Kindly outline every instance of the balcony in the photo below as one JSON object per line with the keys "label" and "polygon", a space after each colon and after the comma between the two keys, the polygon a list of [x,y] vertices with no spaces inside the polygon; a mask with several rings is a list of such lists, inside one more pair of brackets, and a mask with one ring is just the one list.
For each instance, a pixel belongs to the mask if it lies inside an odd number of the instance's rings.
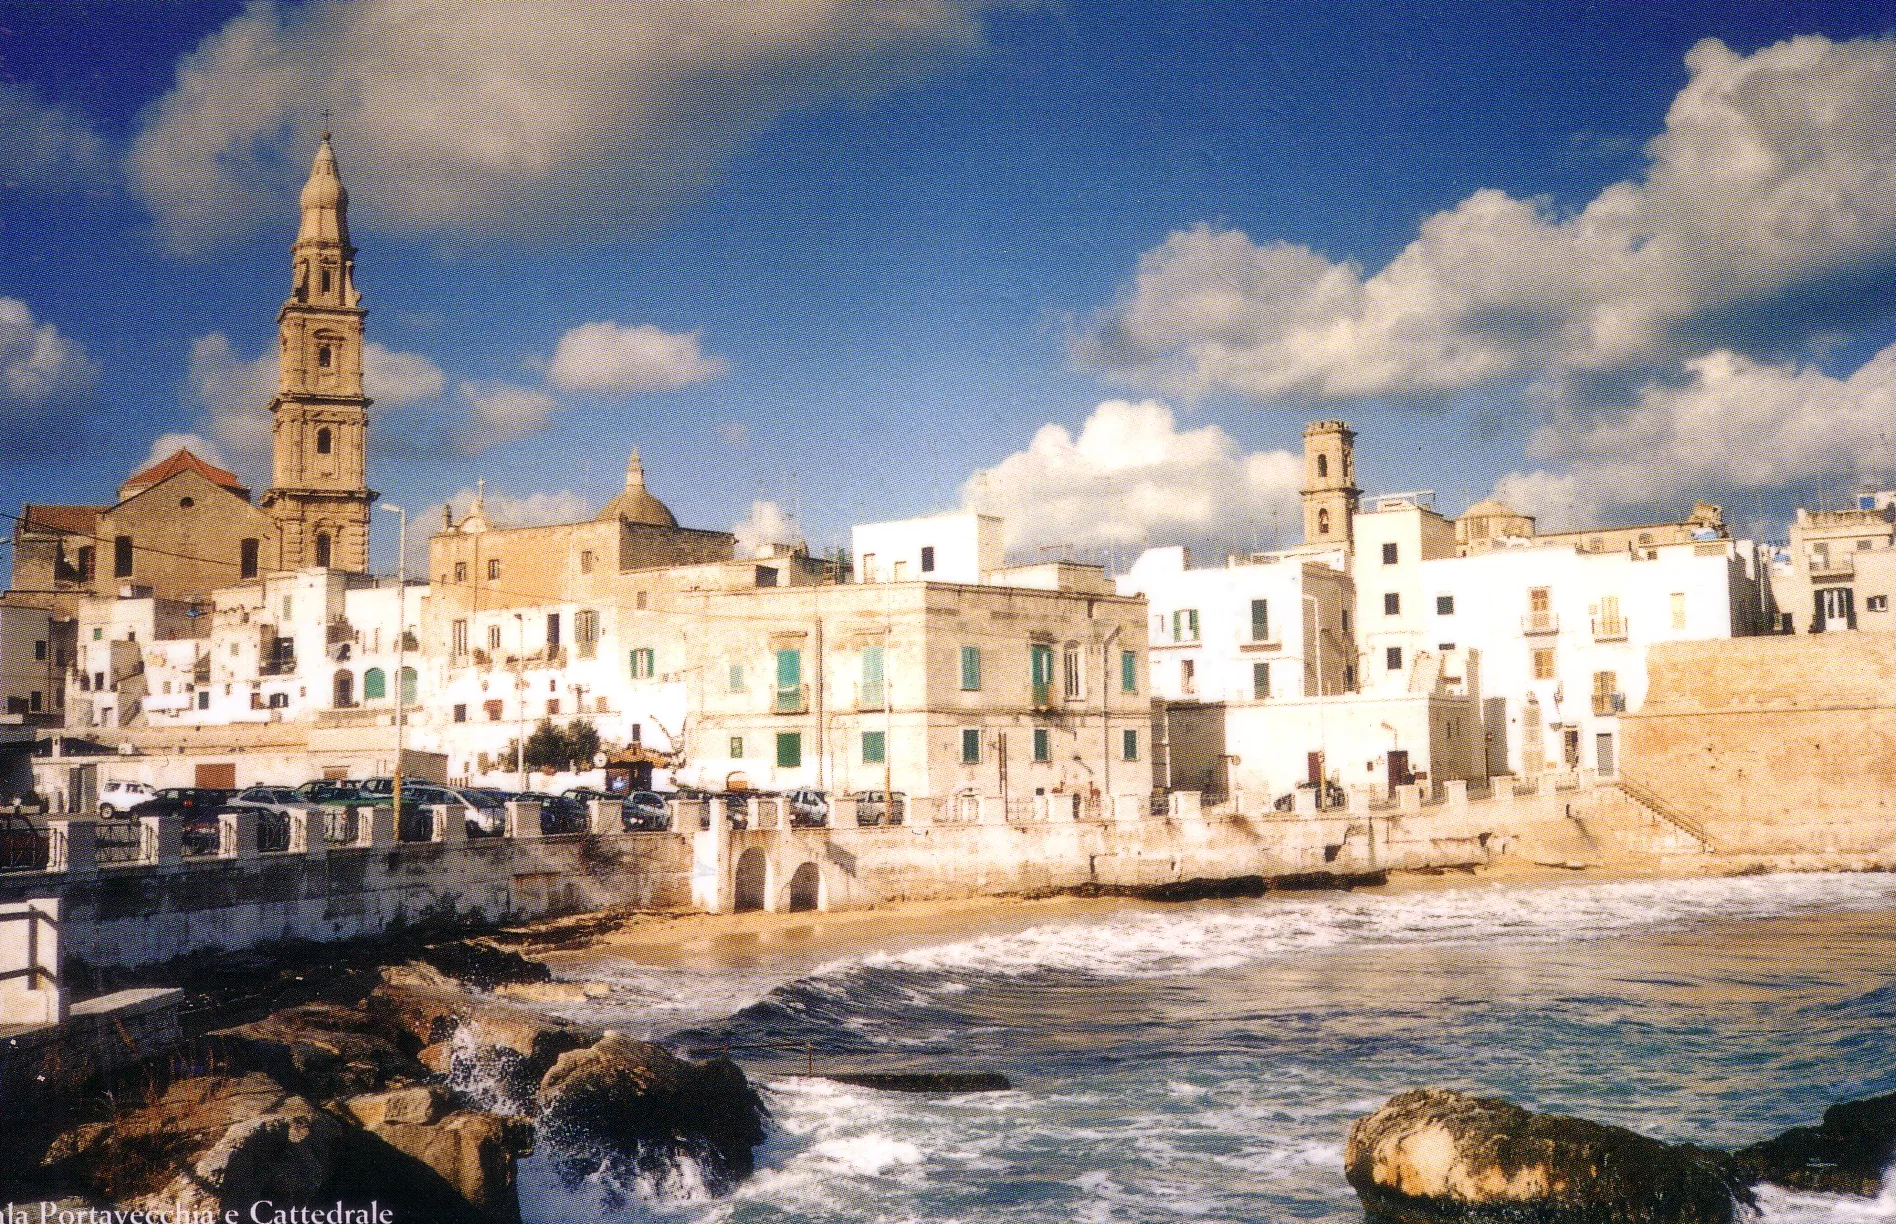
{"label": "balcony", "polygon": [[1594,641],[1601,642],[1625,641],[1628,637],[1627,620],[1622,616],[1594,616],[1592,620],[1592,630]]}
{"label": "balcony", "polygon": [[1595,692],[1593,696],[1593,712],[1595,716],[1608,716],[1625,712],[1626,704],[1625,694],[1616,692]]}
{"label": "balcony", "polygon": [[1823,553],[1812,553],[1807,562],[1811,578],[1830,578],[1849,577],[1854,575],[1854,553],[1845,551],[1835,555]]}
{"label": "balcony", "polygon": [[1558,613],[1551,611],[1529,611],[1522,616],[1521,632],[1526,635],[1544,635],[1557,634],[1559,630],[1559,620]]}
{"label": "balcony", "polygon": [[772,706],[773,712],[781,714],[800,714],[807,713],[809,708],[809,686],[805,685],[776,688]]}

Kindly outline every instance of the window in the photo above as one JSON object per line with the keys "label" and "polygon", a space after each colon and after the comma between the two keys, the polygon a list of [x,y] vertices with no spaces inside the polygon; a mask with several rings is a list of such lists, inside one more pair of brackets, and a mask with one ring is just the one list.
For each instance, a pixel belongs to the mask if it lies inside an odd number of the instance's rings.
{"label": "window", "polygon": [[1381,545],[1382,564],[1391,565],[1398,563],[1399,551],[1399,546],[1397,542],[1386,542]]}
{"label": "window", "polygon": [[198,691],[196,695],[196,705],[198,710],[208,710],[211,692],[207,689]]}
{"label": "window", "polygon": [[465,656],[468,652],[468,622],[464,619],[452,621],[451,632],[451,654],[455,656]]}
{"label": "window", "polygon": [[43,692],[38,690],[30,692],[29,698],[29,712],[40,712],[43,707]]}
{"label": "window", "polygon": [[1250,604],[1251,614],[1251,640],[1258,642],[1269,641],[1269,626],[1268,599],[1253,599]]}
{"label": "window", "polygon": [[1195,694],[1195,661],[1191,659],[1182,659],[1180,663],[1180,688],[1182,695],[1190,696]]}
{"label": "window", "polygon": [[332,560],[332,541],[329,533],[319,533],[315,536],[315,566],[322,568],[329,568]]}
{"label": "window", "polygon": [[418,673],[414,667],[403,667],[399,673],[400,702],[405,705],[413,705],[417,703],[417,695]]}
{"label": "window", "polygon": [[1127,650],[1120,653],[1120,682],[1121,692],[1127,694],[1136,694],[1138,690],[1137,663],[1137,654],[1133,651]]}
{"label": "window", "polygon": [[1888,594],[1867,596],[1864,609],[1869,612],[1888,612]]}
{"label": "window", "polygon": [[466,703],[458,703],[453,706],[453,721],[457,723],[464,723],[468,721],[468,707]]}
{"label": "window", "polygon": [[1268,699],[1271,695],[1270,680],[1270,666],[1268,662],[1258,662],[1253,664],[1253,699],[1258,700]]}
{"label": "window", "polygon": [[1403,664],[1403,648],[1399,646],[1386,647],[1385,654],[1386,669],[1390,671],[1400,671]]}
{"label": "window", "polygon": [[1082,662],[1083,657],[1081,648],[1075,644],[1070,644],[1063,650],[1063,690],[1065,698],[1070,701],[1076,701],[1084,698],[1084,680]]}
{"label": "window", "polygon": [[1556,678],[1555,650],[1551,648],[1535,648],[1532,653],[1533,676],[1535,680],[1550,680]]}
{"label": "window", "polygon": [[[319,368],[324,369],[332,368],[332,350],[330,345],[319,345],[317,351],[317,363]],[[321,430],[318,436],[318,448],[320,453],[328,453],[327,436],[327,430]]]}
{"label": "window", "polygon": [[964,645],[960,649],[960,688],[964,691],[980,691],[982,682],[981,671],[981,647]]}
{"label": "window", "polygon": [[861,735],[861,761],[866,764],[886,764],[886,733],[880,730],[876,731],[864,731]]}
{"label": "window", "polygon": [[579,564],[581,574],[591,574],[594,569],[596,558],[595,552],[591,550],[583,550],[580,555]]}
{"label": "window", "polygon": [[1137,761],[1139,757],[1139,732],[1135,729],[1124,729],[1122,733],[1121,743],[1122,751],[1122,761]]}
{"label": "window", "polygon": [[1687,628],[1686,602],[1686,595],[1682,592],[1675,592],[1670,594],[1671,623],[1672,629],[1682,631]]}
{"label": "window", "polygon": [[326,267],[320,270],[320,292],[326,294],[331,291],[332,281],[332,270]]}
{"label": "window", "polygon": [[776,765],[780,768],[799,768],[802,762],[801,745],[801,732],[781,732],[776,734]]}
{"label": "window", "polygon": [[456,562],[453,569],[453,580],[457,583],[466,583],[468,575],[468,567],[466,562]]}
{"label": "window", "polygon": [[1593,712],[1597,715],[1605,715],[1615,713],[1623,708],[1623,697],[1618,703],[1614,699],[1619,696],[1616,671],[1596,671],[1593,677]]}
{"label": "window", "polygon": [[561,704],[559,698],[548,699],[546,706],[546,714],[549,716],[555,716],[561,713]]}
{"label": "window", "polygon": [[965,764],[978,764],[981,760],[982,736],[979,728],[965,728],[960,731],[961,753],[961,761]]}
{"label": "window", "polygon": [[1385,592],[1383,596],[1383,607],[1385,616],[1400,615],[1400,592]]}
{"label": "window", "polygon": [[114,541],[114,577],[133,577],[133,546],[132,537],[128,535],[118,535]]}
{"label": "window", "polygon": [[648,592],[641,590],[635,594],[635,606],[637,610],[648,610]]}
{"label": "window", "polygon": [[240,578],[245,579],[258,577],[260,565],[260,541],[255,538],[245,538],[240,541]]}
{"label": "window", "polygon": [[488,560],[486,573],[488,581],[496,581],[500,578],[501,572],[501,563],[498,558]]}
{"label": "window", "polygon": [[595,657],[597,644],[599,638],[598,615],[596,610],[582,609],[575,614],[575,639],[578,656],[583,659]]}
{"label": "window", "polygon": [[1637,538],[1637,543],[1641,545],[1650,545],[1653,541],[1653,537],[1651,533],[1647,532],[1641,532]]}
{"label": "window", "polygon": [[1320,479],[1328,477],[1328,460],[1327,455],[1319,453],[1316,457],[1316,465],[1317,475]]}
{"label": "window", "polygon": [[885,704],[886,690],[884,679],[884,646],[868,646],[863,650],[861,660],[861,678],[859,704],[864,707],[879,708]]}
{"label": "window", "polygon": [[800,710],[802,702],[801,669],[801,650],[794,648],[776,650],[776,685],[775,708],[781,712],[796,712]]}
{"label": "window", "polygon": [[1198,613],[1196,609],[1180,609],[1173,612],[1172,633],[1172,640],[1176,642],[1199,641],[1199,628]]}
{"label": "window", "polygon": [[48,643],[44,640],[35,640],[34,645],[34,657],[36,661],[45,661],[48,656]]}
{"label": "window", "polygon": [[1455,600],[1453,595],[1438,595],[1436,602],[1437,615],[1447,616],[1455,614]]}
{"label": "window", "polygon": [[87,545],[79,548],[77,554],[77,563],[79,581],[89,581],[94,577],[95,557],[95,551],[93,546]]}
{"label": "window", "polygon": [[546,646],[549,653],[557,649],[561,642],[561,618],[559,613],[549,613],[546,617]]}
{"label": "window", "polygon": [[1030,646],[1030,681],[1032,692],[1032,703],[1037,706],[1048,706],[1051,702],[1051,686],[1053,677],[1054,661],[1053,649],[1050,645],[1035,644]]}
{"label": "window", "polygon": [[653,648],[632,648],[629,653],[629,664],[631,679],[651,679],[655,673],[655,656]]}
{"label": "window", "polygon": [[1858,551],[1866,551],[1872,549],[1872,540],[1865,538],[1859,539],[1855,542],[1855,546]]}
{"label": "window", "polygon": [[1331,518],[1329,510],[1325,508],[1319,510],[1317,518],[1317,534],[1329,534],[1331,526]]}
{"label": "window", "polygon": [[743,736],[730,736],[728,743],[728,756],[734,760],[741,760],[744,756],[745,742]]}
{"label": "window", "polygon": [[727,674],[727,690],[732,693],[742,693],[747,691],[746,674],[744,665],[737,663],[728,665]]}
{"label": "window", "polygon": [[1037,763],[1051,763],[1051,731],[1046,728],[1034,728],[1032,732],[1032,760]]}
{"label": "window", "polygon": [[498,722],[502,719],[503,704],[501,700],[488,700],[483,703],[484,714],[489,722]]}
{"label": "window", "polygon": [[1351,623],[1352,617],[1351,611],[1346,607],[1340,611],[1340,620],[1342,632],[1347,633],[1351,632],[1352,627]]}
{"label": "window", "polygon": [[364,672],[363,697],[365,701],[386,699],[386,675],[382,668],[373,667]]}
{"label": "window", "polygon": [[875,565],[876,561],[876,555],[872,553],[866,553],[862,555],[860,564],[861,568],[862,582],[873,582],[877,581]]}
{"label": "window", "polygon": [[[326,455],[332,453],[332,436],[331,431],[327,426],[317,430],[315,450],[317,454]],[[324,359],[321,364],[327,366],[328,347],[324,347],[320,351]]]}
{"label": "window", "polygon": [[921,572],[926,573],[933,572],[935,567],[935,551],[933,546],[925,546],[921,549],[920,566]]}
{"label": "window", "polygon": [[502,630],[499,624],[488,625],[487,636],[488,650],[497,651],[501,648],[502,636]]}

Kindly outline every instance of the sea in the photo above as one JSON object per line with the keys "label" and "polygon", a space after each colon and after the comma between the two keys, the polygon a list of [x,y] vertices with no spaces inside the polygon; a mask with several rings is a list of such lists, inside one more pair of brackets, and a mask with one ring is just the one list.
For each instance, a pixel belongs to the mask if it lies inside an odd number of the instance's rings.
{"label": "sea", "polygon": [[[559,1159],[543,1147],[520,1171],[525,1224],[607,1221],[729,1224],[1262,1221],[1361,1222],[1363,1213],[1341,1170],[1349,1126],[1399,1091],[1439,1084],[1622,1126],[1665,1140],[1736,1147],[1815,1120],[1833,1102],[1896,1091],[1896,875],[1780,874],[1721,879],[1505,882],[1474,878],[1175,905],[1103,900],[1007,908],[918,931],[894,926],[850,939],[732,940],[670,963],[601,960],[565,970],[611,989],[565,1013],[692,1051],[727,1050],[763,1088],[773,1118],[756,1174],[727,1195],[713,1195],[689,1160],[637,1177]],[[1760,1191],[1763,1224],[1896,1224],[1896,1177],[1876,1199]],[[908,1095],[843,1086],[819,1075],[838,1069],[1001,1071],[1012,1090],[955,1096]]]}

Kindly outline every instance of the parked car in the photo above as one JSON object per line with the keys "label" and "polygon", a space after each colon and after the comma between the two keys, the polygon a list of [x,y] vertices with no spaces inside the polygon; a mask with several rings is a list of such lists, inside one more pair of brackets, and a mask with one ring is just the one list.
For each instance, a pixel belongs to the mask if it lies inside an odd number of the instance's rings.
{"label": "parked car", "polygon": [[588,809],[583,802],[568,795],[532,792],[509,792],[490,789],[486,792],[502,797],[504,801],[531,801],[540,804],[540,827],[542,835],[554,835],[586,832],[589,825]]}
{"label": "parked car", "polygon": [[294,792],[300,801],[315,803],[327,807],[345,807],[368,806],[388,802],[388,795],[378,797],[361,793],[358,782],[342,780],[315,780],[294,788]]}
{"label": "parked car", "polygon": [[625,798],[622,818],[625,831],[664,831],[670,827],[670,813],[664,796],[652,791],[633,791]]}
{"label": "parked car", "polygon": [[155,789],[143,782],[111,780],[106,782],[101,791],[97,810],[100,819],[111,819],[153,796]]}
{"label": "parked car", "polygon": [[821,827],[827,825],[829,809],[827,797],[824,792],[812,789],[787,791],[786,796],[790,824],[794,827]]}
{"label": "parked car", "polygon": [[0,870],[44,870],[48,861],[48,841],[46,832],[36,826],[26,816],[13,812],[0,812]]}
{"label": "parked car", "polygon": [[300,811],[312,817],[312,837],[327,837],[327,816],[333,814],[332,809],[299,798],[294,788],[255,786],[246,789],[233,796],[225,806],[225,810],[249,808],[259,811],[258,836],[260,850],[271,851],[287,850],[289,846],[289,831],[292,814]]}
{"label": "parked car", "polygon": [[196,854],[215,853],[219,843],[219,824],[217,815],[235,792],[229,789],[192,787],[169,787],[158,790],[152,798],[130,809],[129,815],[140,819],[150,816],[176,815],[183,819],[182,843],[186,852]]}
{"label": "parked car", "polygon": [[500,836],[505,830],[505,803],[483,792],[422,783],[404,786],[402,792],[402,840],[428,840],[433,834],[426,809],[435,806],[459,807],[465,810],[466,831],[469,836]]}
{"label": "parked car", "polygon": [[897,791],[892,796],[880,791],[862,791],[850,796],[856,802],[856,815],[858,826],[903,825],[906,812],[906,795]]}

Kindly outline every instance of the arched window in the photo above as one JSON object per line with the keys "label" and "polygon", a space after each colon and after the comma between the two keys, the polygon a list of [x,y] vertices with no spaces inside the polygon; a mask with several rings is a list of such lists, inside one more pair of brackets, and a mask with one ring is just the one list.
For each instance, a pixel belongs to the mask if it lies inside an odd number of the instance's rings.
{"label": "arched window", "polygon": [[316,436],[316,453],[326,455],[332,453],[332,431],[327,427],[318,428]]}
{"label": "arched window", "polygon": [[1317,518],[1317,530],[1318,534],[1328,534],[1330,531],[1330,514],[1327,508],[1325,509],[1320,509]]}
{"label": "arched window", "polygon": [[403,667],[400,672],[400,700],[403,705],[410,705],[415,704],[417,691],[417,671],[412,667]]}
{"label": "arched window", "polygon": [[370,701],[386,699],[386,674],[380,667],[372,667],[365,672],[363,686],[363,700]]}
{"label": "arched window", "polygon": [[331,565],[332,553],[331,536],[325,532],[316,534],[315,541],[315,565],[326,569]]}
{"label": "arched window", "polygon": [[317,363],[319,368],[326,369],[330,368],[332,364],[332,347],[326,344],[318,346],[317,353]]}
{"label": "arched window", "polygon": [[334,695],[333,706],[338,709],[351,707],[355,704],[354,699],[353,673],[345,669],[336,672],[334,678]]}
{"label": "arched window", "polygon": [[1316,470],[1318,478],[1327,478],[1329,474],[1327,455],[1321,454],[1316,456]]}

